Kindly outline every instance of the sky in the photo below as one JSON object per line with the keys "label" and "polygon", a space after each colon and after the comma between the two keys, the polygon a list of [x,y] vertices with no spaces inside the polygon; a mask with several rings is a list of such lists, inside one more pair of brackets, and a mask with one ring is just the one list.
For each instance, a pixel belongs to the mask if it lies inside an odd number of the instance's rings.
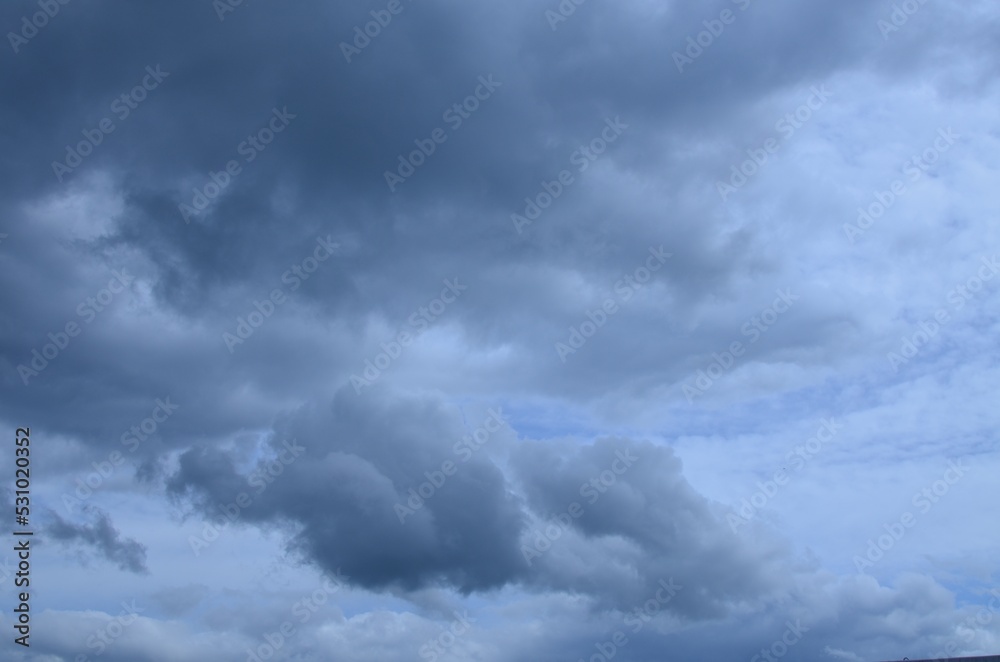
{"label": "sky", "polygon": [[30,662],[260,660],[559,662],[738,660],[864,661],[1000,653],[1000,532],[997,527],[1000,234],[999,7],[987,0],[653,2],[390,0],[366,2],[12,0],[1,7],[0,119],[0,422],[10,442],[0,456],[3,507],[13,532],[15,441],[30,429],[30,647],[16,643],[16,536],[0,552],[2,659]]}

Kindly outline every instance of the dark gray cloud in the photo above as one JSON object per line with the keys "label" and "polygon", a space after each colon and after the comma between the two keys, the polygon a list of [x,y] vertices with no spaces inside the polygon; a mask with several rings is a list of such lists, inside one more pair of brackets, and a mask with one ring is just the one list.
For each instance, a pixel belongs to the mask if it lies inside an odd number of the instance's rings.
{"label": "dark gray cloud", "polygon": [[[241,492],[253,500],[242,512],[245,521],[262,523],[289,519],[301,527],[289,545],[329,573],[340,568],[359,585],[374,588],[400,587],[409,591],[441,583],[465,592],[497,588],[522,576],[526,566],[516,543],[524,525],[519,499],[509,490],[502,472],[483,455],[463,464],[453,448],[467,433],[438,400],[380,401],[373,398],[359,399],[345,389],[331,405],[306,407],[278,425],[269,446],[278,459],[266,458],[244,474],[237,471],[231,454],[211,449],[194,449],[181,455],[179,470],[167,482],[174,495],[192,491],[195,503],[219,521],[225,516],[218,507],[235,502]],[[440,472],[443,462],[462,466],[412,515],[398,515],[397,506],[408,508],[409,491],[429,481],[424,472]],[[304,448],[294,460],[289,448]]]}
{"label": "dark gray cloud", "polygon": [[[53,300],[62,283],[84,277],[63,261],[81,253],[113,270],[129,262],[159,304],[220,333],[278,284],[285,269],[303,259],[316,235],[355,236],[358,249],[327,264],[295,292],[295,303],[324,318],[343,320],[345,345],[360,342],[365,316],[404,317],[441,278],[461,274],[478,292],[450,314],[485,349],[512,342],[525,358],[500,382],[507,390],[545,392],[546,386],[592,398],[598,378],[677,381],[691,371],[684,359],[700,350],[679,320],[692,315],[706,298],[733,296],[742,276],[777,268],[753,228],[719,234],[725,223],[688,193],[691,172],[713,177],[726,170],[691,150],[698,142],[728,140],[737,153],[756,100],[858,64],[864,50],[880,48],[876,10],[863,2],[818,10],[753,3],[683,76],[677,73],[670,55],[729,3],[692,7],[673,4],[651,18],[630,10],[587,5],[552,33],[540,7],[524,3],[488,9],[426,2],[403,13],[349,65],[338,47],[369,14],[359,9],[243,7],[220,23],[211,7],[195,3],[139,11],[102,3],[86,13],[69,4],[19,54],[0,80],[5,96],[33,104],[31,114],[6,109],[25,128],[4,152],[25,165],[4,182],[26,200],[66,192],[48,171],[83,131],[110,115],[118,126],[66,180],[70,187],[99,172],[112,176],[122,207],[105,215],[105,232],[72,242],[22,223],[8,241],[36,246],[30,265],[7,262],[5,279],[30,279],[31,286],[5,289],[5,307],[36,310],[37,292],[45,291],[50,304],[3,335],[6,383],[18,386],[15,370],[55,330],[75,317],[73,310],[92,291]],[[166,347],[142,333],[86,333],[31,389],[54,396],[51,374],[78,384],[97,369],[109,375],[101,401],[123,414],[129,400],[192,388],[184,376],[197,371],[219,384],[249,380],[280,393],[319,378],[314,354],[271,325],[254,338],[257,348],[232,361],[208,335]],[[658,278],[674,303],[668,319],[632,310],[628,330],[656,327],[665,344],[641,337],[644,355],[620,352],[610,333],[587,349],[598,358],[559,366],[548,349],[592,301],[566,306],[565,282],[577,278],[609,290],[653,246],[665,245],[677,256]],[[621,116],[631,129],[522,237],[513,232],[509,216],[568,164],[571,152],[591,139],[610,116]],[[381,174],[441,122],[442,111],[466,96],[487,73],[504,85],[392,196]],[[187,226],[176,209],[233,157],[248,134],[265,125],[273,107],[287,108],[297,117],[230,185],[200,219]],[[594,176],[594,168],[612,166],[622,172],[655,172],[655,195],[638,200]],[[111,108],[115,99],[145,78],[145,67],[160,65],[169,75],[122,121]],[[222,431],[248,414],[216,406],[199,414],[198,428],[175,426],[176,435]],[[326,370],[345,383],[353,369],[340,354],[326,358]],[[92,438],[117,432],[93,427],[117,417],[98,416],[73,428]],[[821,339],[836,332],[830,320],[812,319],[807,336]],[[935,44],[943,38],[921,22],[910,31]],[[589,43],[628,44],[613,59]],[[12,406],[33,407],[24,389],[12,388]],[[154,363],[140,380],[130,367],[141,357]],[[198,383],[192,402],[214,401],[210,389]],[[25,9],[8,5],[6,24],[17,24]],[[915,69],[925,49],[903,49]],[[486,41],[467,37],[480,32],[494,35]],[[275,371],[273,358],[294,370]],[[862,34],[849,50],[838,46]]]}
{"label": "dark gray cloud", "polygon": [[[750,658],[799,616],[812,628],[793,653],[803,660],[862,659],[931,656],[955,640],[969,654],[995,648],[997,622],[967,626],[997,578],[985,562],[997,552],[981,517],[990,471],[971,472],[867,575],[854,576],[853,556],[956,456],[995,469],[995,279],[959,296],[995,245],[997,11],[988,0],[964,4],[844,2],[821,7],[786,1],[576,3],[564,22],[550,23],[559,2],[491,4],[401,0],[403,9],[348,62],[340,45],[388,4],[242,3],[220,17],[213,1],[134,5],[21,0],[0,6],[0,26],[14,34],[44,6],[59,10],[24,40],[5,34],[0,86],[0,236],[0,419],[37,430],[35,499],[55,509],[94,471],[100,474],[83,522],[52,513],[47,554],[82,548],[134,573],[146,572],[146,549],[158,562],[134,589],[158,610],[128,628],[106,659],[244,659],[321,578],[345,572],[352,586],[308,622],[281,653],[305,659],[411,660],[465,607],[482,620],[448,654],[499,662],[587,657],[670,577],[685,587],[618,652],[622,660]],[[86,601],[92,589],[66,579],[38,654],[73,659],[120,607]],[[831,415],[844,429],[735,533],[724,517],[787,464],[787,455]],[[843,227],[907,173],[903,164],[948,126],[961,136],[853,242]],[[831,97],[725,200],[717,188],[820,85]],[[900,368],[885,359],[942,306],[953,317]],[[467,460],[454,445],[480,425],[491,407],[503,410],[507,424]],[[441,128],[447,138],[391,192],[384,176]],[[460,468],[400,523],[400,507],[449,460]],[[260,588],[245,575],[282,550],[289,583]],[[761,319],[780,289],[800,297],[753,341],[745,330]],[[446,279],[458,279],[468,290],[424,321]],[[556,199],[519,232],[511,218],[544,193]],[[641,287],[624,286],[657,250],[672,253]],[[622,129],[597,158],[580,156],[610,123]],[[454,109],[485,81],[491,90],[458,125]],[[72,152],[105,121],[115,125],[76,165]],[[208,525],[225,531],[196,557],[189,541]],[[701,370],[721,373],[698,398],[684,396]],[[569,355],[558,352],[587,323],[597,328]],[[338,245],[310,270],[318,240]],[[250,138],[270,124],[274,139],[256,148]],[[736,340],[747,350],[728,366],[725,354]],[[178,406],[166,419],[156,414],[160,400]],[[573,179],[551,194],[564,169]],[[403,330],[418,337],[395,348]]]}
{"label": "dark gray cloud", "polygon": [[69,546],[80,545],[86,548],[91,548],[100,556],[117,565],[120,569],[146,575],[149,571],[146,564],[147,547],[135,539],[123,537],[120,531],[114,526],[108,513],[92,508],[93,523],[77,524],[66,520],[57,513],[51,512],[52,521],[45,526],[44,532],[48,538]]}
{"label": "dark gray cloud", "polygon": [[[413,591],[441,585],[463,592],[487,592],[509,585],[540,591],[565,591],[590,597],[598,609],[625,609],[669,579],[697,585],[670,603],[669,610],[692,620],[723,617],[732,602],[763,600],[777,586],[786,549],[774,544],[757,547],[734,535],[722,518],[723,510],[695,492],[682,476],[681,463],[668,448],[621,439],[566,443],[516,440],[508,428],[486,437],[483,444],[462,445],[481,426],[476,422],[464,430],[438,398],[398,398],[385,393],[359,398],[345,388],[329,406],[307,406],[279,423],[271,437],[268,456],[240,472],[235,453],[201,447],[181,454],[178,471],[166,479],[170,490],[216,522],[225,522],[227,507],[246,523],[293,523],[296,533],[287,544],[305,559],[332,574],[340,569],[359,587]],[[247,505],[233,510],[242,492]],[[292,460],[291,448],[304,449]]]}
{"label": "dark gray cloud", "polygon": [[[766,600],[771,590],[781,590],[781,577],[787,570],[787,551],[776,544],[756,546],[734,535],[721,516],[723,511],[698,494],[683,476],[681,463],[669,448],[623,439],[603,438],[591,444],[539,442],[521,444],[512,461],[529,496],[528,501],[547,526],[569,512],[577,539],[540,556],[539,576],[532,580],[548,588],[595,594],[601,598],[600,603],[622,609],[641,602],[656,591],[661,580],[672,578],[685,587],[664,609],[695,621],[722,617],[734,602]],[[574,517],[573,504],[581,515]]]}

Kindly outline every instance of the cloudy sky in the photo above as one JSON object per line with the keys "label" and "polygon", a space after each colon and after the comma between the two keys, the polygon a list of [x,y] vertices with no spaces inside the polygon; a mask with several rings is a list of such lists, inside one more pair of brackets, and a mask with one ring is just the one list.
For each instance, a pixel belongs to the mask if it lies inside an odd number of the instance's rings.
{"label": "cloudy sky", "polygon": [[1000,235],[999,9],[992,0],[806,3],[789,0],[463,2],[444,0],[349,2],[10,0],[0,10],[5,40],[0,71],[0,306],[0,420],[11,442],[2,456],[4,506],[13,527],[14,429],[31,427],[31,648],[13,643],[14,552],[1,552],[3,659],[45,662],[310,660],[535,662],[777,659],[850,662],[1000,652],[1000,533],[997,528]]}

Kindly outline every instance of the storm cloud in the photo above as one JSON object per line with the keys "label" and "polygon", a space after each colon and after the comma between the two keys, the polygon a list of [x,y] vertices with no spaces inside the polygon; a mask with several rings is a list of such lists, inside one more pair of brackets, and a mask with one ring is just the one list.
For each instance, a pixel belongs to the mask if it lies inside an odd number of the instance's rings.
{"label": "storm cloud", "polygon": [[999,652],[997,538],[989,512],[996,474],[997,292],[997,9],[992,3],[848,2],[816,7],[787,1],[469,3],[435,0],[347,3],[182,2],[136,4],[18,0],[0,8],[7,49],[0,72],[0,279],[0,416],[9,429],[31,426],[33,558],[33,648],[10,659],[73,660],[83,653],[110,660],[297,659],[518,661],[608,659],[727,659],[769,654],[809,660],[896,659]]}

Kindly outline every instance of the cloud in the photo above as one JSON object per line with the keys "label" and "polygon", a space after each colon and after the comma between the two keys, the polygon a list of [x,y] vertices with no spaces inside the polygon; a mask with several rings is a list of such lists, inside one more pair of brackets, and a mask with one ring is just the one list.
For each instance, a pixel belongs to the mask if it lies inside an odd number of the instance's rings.
{"label": "cloud", "polygon": [[[629,636],[616,659],[746,659],[773,644],[795,618],[811,629],[793,650],[801,659],[929,657],[949,646],[970,654],[1000,648],[988,591],[996,585],[988,504],[996,469],[997,283],[976,275],[998,241],[995,3],[920,3],[917,12],[855,0],[813,7],[789,0],[583,4],[550,2],[468,3],[422,0],[379,24],[383,2],[364,7],[312,1],[289,6],[246,2],[219,17],[215,3],[67,4],[10,50],[0,73],[0,117],[20,129],[4,139],[0,171],[0,419],[33,429],[32,506],[42,514],[112,461],[82,522],[48,515],[52,573],[79,550],[111,560],[86,577],[65,575],[38,632],[41,654],[71,660],[119,608],[94,601],[93,580],[108,597],[118,571],[149,572],[135,588],[152,609],[103,653],[108,658],[244,659],[321,580],[342,572],[351,583],[284,644],[287,655],[412,659],[464,609],[479,620],[447,654],[500,662],[589,658],[620,629]],[[851,560],[957,458],[974,468],[865,576]],[[726,522],[831,417],[844,427],[735,533]],[[0,6],[0,23],[19,36],[44,7],[25,1]],[[442,313],[425,316],[447,279],[468,286]],[[661,608],[636,631],[624,621],[651,600]],[[756,172],[723,198],[718,187],[743,166]],[[557,346],[575,333],[587,336],[566,361]],[[684,397],[703,371],[714,376],[698,399]],[[860,237],[844,232],[862,211],[873,221]],[[886,357],[907,342],[920,346],[902,365]],[[776,291],[794,294],[795,305],[774,317]],[[540,213],[518,232],[511,217],[535,205]],[[280,581],[257,585],[281,550]],[[403,159],[414,171],[392,189],[386,183]],[[942,309],[950,316],[930,338],[919,335]],[[368,363],[379,364],[377,379],[355,392]],[[653,274],[645,265],[656,250],[672,254]],[[947,150],[927,151],[941,133],[957,136]],[[682,587],[668,602],[655,597],[671,579]],[[481,433],[492,411],[502,412],[504,425]],[[176,403],[177,412],[160,421],[157,402]],[[343,43],[368,40],[348,61]],[[679,71],[675,54],[701,51]],[[338,246],[319,261],[318,241]],[[881,215],[868,209],[893,194]]]}
{"label": "cloud", "polygon": [[58,513],[50,512],[52,521],[45,526],[45,533],[52,539],[67,545],[75,544],[91,548],[100,556],[116,564],[120,569],[139,574],[149,574],[146,564],[147,546],[131,538],[123,538],[119,530],[115,528],[108,514],[96,508],[90,508],[94,515],[92,524],[75,524],[64,519]]}
{"label": "cloud", "polygon": [[[779,582],[781,545],[750,545],[732,533],[721,517],[723,510],[695,492],[682,476],[681,463],[669,448],[622,439],[570,442],[517,440],[504,429],[472,452],[454,412],[436,397],[360,397],[345,388],[328,407],[307,406],[279,423],[263,451],[269,454],[241,474],[231,453],[205,449],[186,451],[168,484],[175,495],[188,494],[200,513],[221,522],[224,504],[234,504],[241,491],[253,500],[241,513],[242,521],[266,528],[289,522],[295,524],[290,546],[329,574],[341,569],[356,585],[375,590],[397,588],[409,591],[444,585],[464,593],[492,591],[507,586],[523,586],[535,591],[564,591],[589,597],[598,608],[627,608],[671,577],[690,588],[669,605],[671,610],[694,621],[724,616],[733,603],[763,601]],[[306,449],[299,460],[268,473],[287,438]],[[583,514],[566,516],[574,503]],[[544,533],[552,524],[566,533]],[[451,474],[440,470],[449,461]]]}

